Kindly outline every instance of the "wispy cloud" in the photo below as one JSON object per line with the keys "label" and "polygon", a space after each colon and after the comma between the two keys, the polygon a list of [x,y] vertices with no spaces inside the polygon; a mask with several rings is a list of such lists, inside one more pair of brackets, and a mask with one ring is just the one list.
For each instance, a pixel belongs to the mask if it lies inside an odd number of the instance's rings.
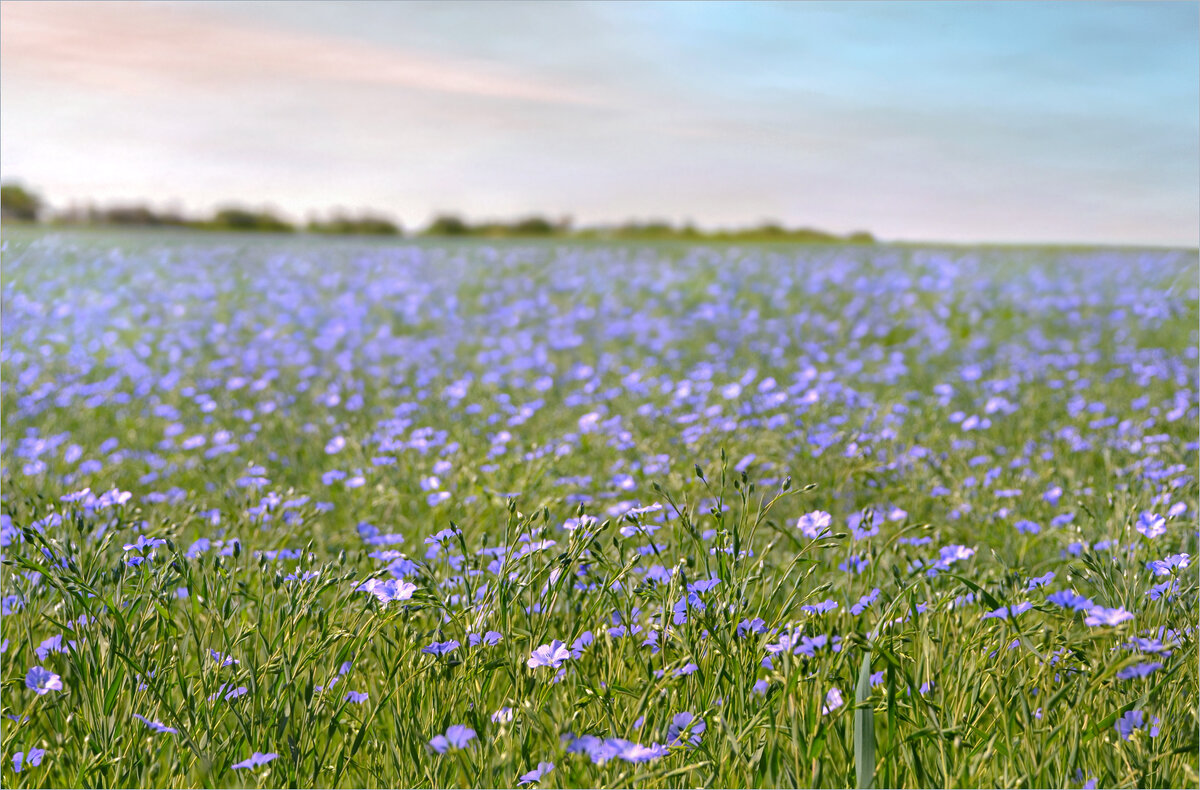
{"label": "wispy cloud", "polygon": [[272,203],[296,216],[336,203],[376,207],[414,223],[441,209],[497,218],[537,211],[572,214],[581,224],[648,216],[730,226],[768,218],[844,232],[864,227],[886,238],[977,240],[1069,240],[1195,244],[1200,228],[1196,6],[1176,3],[839,3],[249,2],[41,3],[4,0],[0,4],[0,67],[4,81],[0,119],[0,174],[42,189],[48,201],[170,199],[199,211],[228,199]]}
{"label": "wispy cloud", "polygon": [[74,2],[4,2],[0,8],[0,54],[4,71],[98,89],[135,94],[182,88],[221,90],[259,83],[291,83],[395,86],[415,90],[543,103],[592,105],[600,101],[596,95],[540,76],[520,73],[506,64],[411,52],[336,36],[275,29],[242,21],[235,24],[199,4],[165,5],[146,3]]}

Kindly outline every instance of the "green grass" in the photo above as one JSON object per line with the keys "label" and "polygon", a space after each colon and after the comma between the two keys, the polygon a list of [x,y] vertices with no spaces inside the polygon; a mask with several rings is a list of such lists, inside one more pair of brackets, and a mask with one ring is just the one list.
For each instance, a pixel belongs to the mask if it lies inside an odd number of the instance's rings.
{"label": "green grass", "polygon": [[[984,250],[584,244],[342,242],[306,239],[9,232],[3,251],[3,594],[2,721],[0,781],[7,787],[508,787],[541,762],[555,763],[542,787],[1036,787],[1177,787],[1198,783],[1197,565],[1154,577],[1145,563],[1197,549],[1197,262],[1195,252]],[[413,598],[384,606],[358,587],[370,577],[392,578],[373,551],[404,552]],[[569,748],[568,734],[666,746],[655,760],[595,759]],[[1046,597],[1066,587],[1134,618],[1097,628]],[[595,641],[556,670],[526,666],[535,647],[592,633]],[[128,502],[102,509],[60,499],[82,489],[131,491]],[[706,722],[697,744],[669,743],[668,727],[684,711]],[[466,748],[435,754],[429,740],[460,723],[478,735]],[[1142,512],[1166,514],[1173,503],[1186,505],[1153,540],[1135,530]],[[35,664],[60,675],[64,689],[37,696],[24,682]],[[791,632],[828,641],[811,654],[767,650]],[[830,533],[811,540],[796,521],[814,510],[833,514]],[[1161,723],[1122,739],[1115,722],[1132,709]],[[1130,650],[1131,639],[1161,632],[1170,655]],[[956,544],[976,552],[927,574],[941,547]],[[366,545],[359,522],[405,538],[401,545]],[[848,519],[873,506],[877,534],[857,537]],[[675,623],[687,585],[715,577],[721,582],[702,592]],[[43,747],[43,763],[13,771],[12,755]],[[38,658],[36,647],[58,634],[76,647]],[[1144,678],[1118,678],[1119,671],[1152,660],[1164,665]],[[450,497],[433,505],[422,480],[433,473]],[[260,768],[232,770],[255,751],[280,755]],[[1011,620],[982,615],[1024,601],[1033,606]],[[149,552],[123,550],[141,535],[168,541]],[[500,632],[498,645],[469,647],[467,634]],[[768,632],[738,636],[737,623],[758,617]],[[449,639],[462,645],[444,657],[421,649]],[[875,587],[879,599],[856,617],[849,609]],[[663,505],[660,511],[624,516],[619,505]],[[852,554],[869,561],[859,574],[838,569]],[[455,525],[434,556],[424,539]],[[1148,589],[1172,578],[1172,595],[1151,600]],[[640,633],[613,637],[614,613]],[[990,418],[990,428],[963,430],[968,415]],[[802,610],[826,599],[839,605],[825,614]],[[555,544],[522,553],[530,535]],[[178,730],[153,732],[135,714]],[[834,687],[845,703],[822,712]],[[238,659],[221,667],[210,650]]]}

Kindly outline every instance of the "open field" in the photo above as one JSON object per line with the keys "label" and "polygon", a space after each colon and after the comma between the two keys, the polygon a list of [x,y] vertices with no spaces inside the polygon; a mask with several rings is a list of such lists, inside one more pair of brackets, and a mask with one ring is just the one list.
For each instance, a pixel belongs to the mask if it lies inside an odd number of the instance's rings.
{"label": "open field", "polygon": [[1198,776],[1197,355],[1200,306],[1196,252],[759,246],[364,242],[204,235],[9,234],[3,250],[2,759],[4,787],[411,787],[606,786],[671,787],[1196,786]]}

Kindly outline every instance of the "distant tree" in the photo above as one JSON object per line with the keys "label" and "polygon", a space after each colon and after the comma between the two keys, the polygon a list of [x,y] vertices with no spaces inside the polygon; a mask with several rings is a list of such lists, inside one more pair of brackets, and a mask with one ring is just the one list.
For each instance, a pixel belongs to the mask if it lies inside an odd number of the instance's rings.
{"label": "distant tree", "polygon": [[557,230],[554,224],[544,218],[535,216],[516,221],[508,226],[506,235],[529,236],[533,235],[537,236],[554,234]]}
{"label": "distant tree", "polygon": [[787,231],[779,223],[773,222],[765,222],[757,228],[744,232],[745,235],[763,238],[781,238],[787,236]]}
{"label": "distant tree", "polygon": [[99,221],[105,224],[115,225],[152,227],[163,226],[181,226],[186,223],[182,217],[168,213],[159,214],[145,205],[112,206],[100,212]]}
{"label": "distant tree", "polygon": [[660,220],[651,220],[643,223],[631,221],[617,227],[612,231],[611,236],[618,238],[641,239],[668,239],[674,237],[677,233],[674,227],[668,222]]}
{"label": "distant tree", "polygon": [[876,243],[876,239],[871,233],[864,231],[857,231],[850,234],[846,237],[846,242],[857,244],[872,244]]}
{"label": "distant tree", "polygon": [[434,219],[424,232],[424,235],[435,236],[460,236],[467,235],[472,232],[471,227],[459,217],[451,215],[440,215]]}
{"label": "distant tree", "polygon": [[313,220],[309,222],[306,228],[309,232],[334,235],[399,235],[402,231],[397,224],[383,217],[370,215],[363,215],[357,218],[352,218],[343,214],[336,214],[328,221]]}
{"label": "distant tree", "polygon": [[386,218],[376,216],[364,215],[358,218],[354,225],[354,232],[361,235],[387,235],[391,236],[400,235],[402,230],[399,225]]}
{"label": "distant tree", "polygon": [[36,221],[43,207],[40,197],[28,191],[23,187],[17,184],[0,185],[0,218],[8,220],[29,221]]}
{"label": "distant tree", "polygon": [[289,232],[295,231],[294,226],[267,211],[253,211],[240,208],[231,207],[218,210],[212,220],[203,224],[208,228],[216,230],[245,231]]}

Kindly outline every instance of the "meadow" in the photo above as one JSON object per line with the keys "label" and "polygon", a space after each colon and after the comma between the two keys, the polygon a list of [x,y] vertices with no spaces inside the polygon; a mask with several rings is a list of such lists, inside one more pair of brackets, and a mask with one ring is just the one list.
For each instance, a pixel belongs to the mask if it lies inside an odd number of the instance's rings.
{"label": "meadow", "polygon": [[365,240],[29,231],[6,234],[2,255],[2,634],[0,781],[8,787],[1194,787],[1199,780],[1197,635],[1198,265],[1195,251]]}

